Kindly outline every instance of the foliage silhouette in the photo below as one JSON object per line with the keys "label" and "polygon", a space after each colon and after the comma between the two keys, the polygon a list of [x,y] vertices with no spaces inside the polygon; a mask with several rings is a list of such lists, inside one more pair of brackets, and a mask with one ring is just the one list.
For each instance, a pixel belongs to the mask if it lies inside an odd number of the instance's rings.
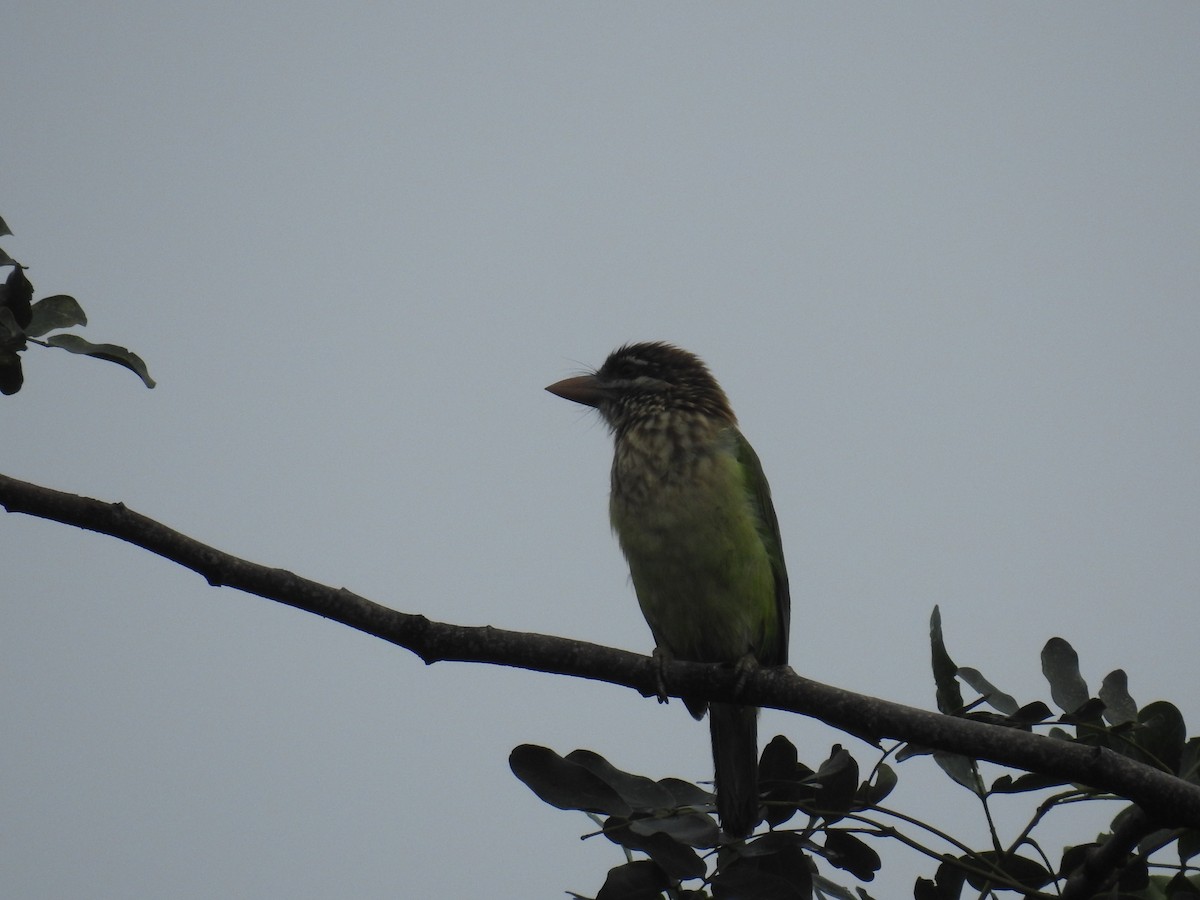
{"label": "foliage silhouette", "polygon": [[[898,742],[884,749],[864,780],[853,756],[839,744],[815,769],[800,761],[795,745],[779,734],[762,749],[759,788],[767,831],[744,840],[729,840],[716,825],[713,793],[677,779],[653,780],[620,770],[590,751],[577,750],[563,757],[546,748],[521,745],[509,756],[512,772],[542,799],[559,808],[585,811],[601,826],[598,832],[623,848],[627,862],[610,870],[596,898],[829,898],[870,900],[866,887],[882,869],[879,855],[867,841],[896,840],[936,862],[934,877],[917,879],[912,892],[916,900],[958,900],[967,887],[986,898],[1003,892],[1030,897],[1114,897],[1147,900],[1200,896],[1200,869],[1189,862],[1200,853],[1200,828],[1155,827],[1136,805],[1123,808],[1108,832],[1064,849],[1055,863],[1033,833],[1053,810],[1075,803],[1114,799],[1111,794],[1036,773],[1002,774],[987,785],[977,759]],[[1080,672],[1077,654],[1067,641],[1053,637],[1042,651],[1042,666],[1058,716],[1042,700],[1021,704],[973,668],[956,666],[944,644],[938,609],[931,618],[931,648],[937,702],[942,712],[1025,732],[1044,725],[1059,740],[1109,749],[1188,782],[1200,784],[1200,738],[1187,738],[1182,716],[1174,705],[1158,700],[1139,709],[1128,692],[1125,672],[1111,672],[1094,698]],[[896,764],[929,754],[949,778],[975,795],[986,817],[991,845],[974,850],[936,827],[883,804],[897,784]],[[1017,837],[1003,841],[989,809],[995,797],[1061,788],[1041,801]],[[853,890],[822,874],[819,861],[858,880]],[[960,680],[981,695],[968,705],[963,702]]]}
{"label": "foliage silhouette", "polygon": [[[144,361],[136,354],[126,348],[112,344],[94,344],[75,334],[57,334],[47,336],[49,332],[87,324],[86,315],[75,299],[66,295],[56,295],[33,301],[33,287],[25,274],[25,268],[0,248],[0,267],[12,267],[12,271],[0,288],[0,393],[7,395],[18,393],[24,382],[21,354],[31,343],[46,347],[56,347],[75,353],[115,363],[129,369],[139,376],[149,389],[155,386]],[[6,223],[0,218],[0,236],[12,235]]]}

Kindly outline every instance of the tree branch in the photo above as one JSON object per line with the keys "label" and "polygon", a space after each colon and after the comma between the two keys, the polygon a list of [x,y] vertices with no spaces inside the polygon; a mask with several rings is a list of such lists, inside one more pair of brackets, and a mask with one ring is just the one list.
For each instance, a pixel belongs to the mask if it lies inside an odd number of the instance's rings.
{"label": "tree branch", "polygon": [[1069,877],[1060,896],[1060,900],[1086,900],[1100,895],[1111,888],[1124,868],[1127,856],[1134,851],[1141,840],[1156,829],[1140,807],[1133,807],[1124,816],[1112,835],[1103,843],[1087,852],[1083,862]]}
{"label": "tree branch", "polygon": [[[204,544],[124,506],[58,491],[0,475],[0,503],[10,512],[23,513],[117,537],[201,574],[211,585],[231,587],[328,618],[410,650],[426,662],[457,661],[494,664],[602,681],[638,690],[645,697],[657,693],[657,668],[648,656],[559,637],[435,622],[422,615],[397,612],[346,590],[330,587],[282,570],[243,560]],[[1200,787],[1105,749],[1073,744],[1013,729],[935,713],[846,691],[801,677],[789,669],[764,669],[745,675],[725,666],[674,662],[664,670],[670,695],[702,696],[717,701],[738,701],[808,715],[875,744],[886,737],[1053,776],[1125,797],[1142,807],[1151,820],[1165,826],[1200,827]]]}

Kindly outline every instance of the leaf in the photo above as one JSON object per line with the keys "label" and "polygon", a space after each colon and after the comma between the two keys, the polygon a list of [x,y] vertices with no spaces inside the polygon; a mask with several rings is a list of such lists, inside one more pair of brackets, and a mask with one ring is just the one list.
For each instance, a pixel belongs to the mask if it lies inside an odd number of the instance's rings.
{"label": "leaf", "polygon": [[1010,695],[1001,691],[991,683],[976,669],[968,667],[962,667],[957,670],[958,676],[985,698],[992,707],[1007,715],[1013,715],[1020,708],[1018,702]]}
{"label": "leaf", "polygon": [[[665,833],[644,834],[631,827],[634,823],[651,820],[630,820],[618,817],[611,817],[604,822],[604,835],[611,841],[629,849],[644,852],[661,867],[670,879],[677,880],[703,877],[707,866],[694,849],[673,839]],[[718,833],[715,824],[709,819],[714,837]]]}
{"label": "leaf", "polygon": [[777,827],[794,816],[803,803],[811,803],[817,794],[817,786],[809,781],[813,774],[812,770],[799,762],[795,746],[783,736],[777,735],[764,747],[759,764],[759,782],[766,809],[766,820],[770,827]]}
{"label": "leaf", "polygon": [[10,256],[2,249],[0,249],[0,266],[4,266],[11,265],[16,266],[20,264],[15,259]]}
{"label": "leaf", "polygon": [[28,335],[38,338],[50,331],[87,324],[86,315],[75,299],[67,295],[54,295],[37,301],[32,306],[32,318],[25,330]]}
{"label": "leaf", "polygon": [[1122,869],[1119,876],[1117,886],[1120,891],[1130,893],[1146,887],[1149,882],[1149,876],[1148,865],[1145,859],[1134,857]]}
{"label": "leaf", "polygon": [[622,865],[609,870],[605,883],[597,894],[596,900],[660,900],[663,893],[670,885],[670,880],[657,864],[649,860],[639,860]]}
{"label": "leaf", "polygon": [[1139,725],[1133,732],[1135,743],[1147,754],[1151,764],[1164,766],[1172,774],[1179,772],[1183,758],[1186,738],[1186,727],[1179,709],[1167,701],[1155,701],[1140,710],[1138,716]]}
{"label": "leaf", "polygon": [[[1052,881],[1054,876],[1040,863],[1026,857],[1004,854],[991,850],[969,856],[962,857],[963,861],[974,866],[989,869],[1029,889],[1038,889]],[[1014,890],[999,883],[984,875],[968,872],[966,876],[967,881],[977,890],[983,890],[986,886],[992,889]]]}
{"label": "leaf", "polygon": [[1105,705],[1104,718],[1112,725],[1116,725],[1136,721],[1138,710],[1137,705],[1128,693],[1127,676],[1124,670],[1117,669],[1107,675],[1104,679],[1098,695]]}
{"label": "leaf", "polygon": [[881,865],[880,857],[872,848],[854,835],[838,829],[827,830],[824,848],[824,856],[829,863],[852,874],[861,881],[868,882],[873,880]]}
{"label": "leaf", "polygon": [[28,326],[31,318],[31,305],[33,288],[21,267],[17,265],[9,275],[0,294],[0,307],[10,310],[18,325],[23,330]]}
{"label": "leaf", "polygon": [[13,234],[2,217],[0,217],[0,237],[5,236],[9,236]]}
{"label": "leaf", "polygon": [[860,900],[868,896],[859,888],[857,897],[847,888],[837,884],[818,874],[813,877],[813,886],[818,896],[822,898],[834,898],[834,900]]}
{"label": "leaf", "polygon": [[1085,682],[1080,673],[1078,663],[1078,655],[1068,642],[1061,638],[1055,637],[1049,640],[1041,652],[1042,672],[1050,684],[1052,699],[1065,713],[1071,713],[1083,706],[1088,700],[1090,695]]}
{"label": "leaf", "polygon": [[832,746],[830,757],[821,765],[813,777],[818,786],[814,802],[827,822],[832,822],[842,817],[853,806],[859,780],[857,763],[849,753],[839,743]]}
{"label": "leaf", "polygon": [[1044,721],[1052,716],[1052,711],[1043,701],[1035,701],[1020,708],[1008,717],[1008,724],[1018,727],[1033,725]]}
{"label": "leaf", "polygon": [[999,776],[992,785],[989,792],[1003,794],[1040,790],[1045,788],[1058,786],[1066,783],[1060,778],[1056,778],[1035,773],[1026,773],[1014,778],[1007,774]]}
{"label": "leaf", "polygon": [[791,900],[812,897],[812,878],[816,867],[803,850],[804,842],[800,835],[790,832],[773,832],[746,844],[732,862],[723,866],[710,882],[715,900]]}
{"label": "leaf", "polygon": [[713,877],[710,882],[713,900],[799,900],[808,900],[812,897],[811,872],[806,873],[810,883],[799,887],[791,878],[768,871],[755,868],[743,860],[736,869],[732,868]]}
{"label": "leaf", "polygon": [[669,809],[674,806],[674,797],[671,792],[651,779],[623,771],[615,767],[600,755],[588,750],[578,749],[569,753],[565,759],[588,770],[612,787],[631,808],[648,810]]}
{"label": "leaf", "polygon": [[795,777],[798,760],[798,754],[795,745],[782,735],[777,735],[765,745],[760,758],[759,767],[760,778],[767,779],[791,779]]}
{"label": "leaf", "polygon": [[880,803],[891,793],[898,783],[898,778],[894,770],[886,764],[881,763],[876,768],[873,782],[864,782],[860,785],[856,798],[856,804],[865,807],[873,807]]}
{"label": "leaf", "polygon": [[958,668],[950,657],[944,645],[939,607],[935,605],[930,622],[930,633],[932,656],[932,666],[936,687],[937,706],[940,711],[947,714],[957,714],[963,707],[962,695],[956,677]]}
{"label": "leaf", "polygon": [[509,757],[510,767],[516,777],[524,783],[544,802],[561,809],[587,811],[627,817],[633,812],[612,787],[586,768],[564,759],[548,748],[526,744],[514,748]]}
{"label": "leaf", "polygon": [[24,350],[26,345],[24,332],[10,309],[0,303],[0,338],[5,344],[4,349],[17,350]]}
{"label": "leaf", "polygon": [[771,856],[790,849],[804,850],[806,845],[805,841],[797,832],[782,830],[767,833],[748,840],[738,851],[739,857],[748,858]]}
{"label": "leaf", "polygon": [[675,778],[664,778],[657,783],[670,793],[672,798],[671,807],[676,809],[688,807],[697,807],[701,808],[714,806],[715,796],[711,791],[707,791],[693,783]]}
{"label": "leaf", "polygon": [[[1090,725],[1099,728],[1103,728],[1103,712],[1105,708],[1103,701],[1098,698],[1091,698],[1073,711],[1065,713],[1057,720],[1065,724]],[[1096,741],[1103,738],[1094,732],[1086,735],[1083,740]]]}
{"label": "leaf", "polygon": [[965,881],[965,873],[955,861],[943,862],[937,869],[934,880],[918,878],[914,888],[914,900],[959,900]]}
{"label": "leaf", "polygon": [[648,836],[662,834],[679,843],[693,847],[707,848],[716,846],[721,837],[715,821],[711,815],[697,812],[686,812],[664,816],[645,816],[629,820],[631,830],[639,834]]}
{"label": "leaf", "polygon": [[46,343],[73,353],[85,355],[112,362],[130,369],[141,378],[148,388],[155,388],[155,383],[148,373],[146,365],[137,355],[125,348],[111,344],[94,344],[73,334],[61,334],[48,337]]}
{"label": "leaf", "polygon": [[976,766],[973,760],[962,755],[943,751],[934,751],[933,756],[935,761],[952,780],[979,796],[983,796],[985,791]]}
{"label": "leaf", "polygon": [[1185,900],[1190,897],[1200,897],[1200,877],[1193,876],[1189,878],[1185,873],[1179,872],[1166,884],[1165,895],[1174,900]]}
{"label": "leaf", "polygon": [[23,384],[22,362],[18,354],[10,350],[0,348],[0,394],[11,395],[19,392]]}
{"label": "leaf", "polygon": [[1064,848],[1058,870],[1060,877],[1065,878],[1085,864],[1089,854],[1100,846],[1097,842],[1090,842],[1085,844],[1075,845],[1070,845]]}

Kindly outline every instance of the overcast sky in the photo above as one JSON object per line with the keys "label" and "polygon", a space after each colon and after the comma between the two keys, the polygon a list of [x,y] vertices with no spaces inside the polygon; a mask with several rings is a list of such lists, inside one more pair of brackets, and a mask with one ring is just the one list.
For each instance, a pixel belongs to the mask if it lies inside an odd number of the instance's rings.
{"label": "overcast sky", "polygon": [[[701,354],[724,385],[773,485],[793,590],[792,664],[804,676],[929,708],[928,617],[939,603],[951,652],[1023,701],[1047,698],[1037,653],[1051,635],[1070,640],[1092,685],[1121,666],[1139,703],[1170,698],[1200,732],[1196,614],[1200,579],[1200,7],[1194,4],[605,4],[16,2],[7,4],[0,70],[0,213],[16,233],[0,245],[27,266],[38,295],[72,293],[89,313],[88,338],[127,344],[146,359],[158,389],[109,364],[31,347],[21,394],[0,399],[5,474],[126,504],[217,547],[444,621],[543,631],[648,653],[652,645],[605,518],[610,439],[592,415],[541,390],[628,340],[668,339]],[[614,686],[471,665],[435,664],[325,620],[224,589],[118,541],[26,517],[0,516],[1,893],[15,897],[551,897],[594,892],[621,856],[583,817],[544,806],[508,772],[507,753],[520,742],[594,749],[621,766],[653,776],[711,777],[706,726]],[[902,766],[910,813],[980,835],[978,806],[923,759]],[[841,740],[868,766],[872,750],[821,725],[768,712],[761,734],[787,733],[814,764]],[[936,866],[906,856],[870,890],[878,897],[911,896],[911,878]],[[1072,835],[1080,843],[1107,826],[1108,806]]]}

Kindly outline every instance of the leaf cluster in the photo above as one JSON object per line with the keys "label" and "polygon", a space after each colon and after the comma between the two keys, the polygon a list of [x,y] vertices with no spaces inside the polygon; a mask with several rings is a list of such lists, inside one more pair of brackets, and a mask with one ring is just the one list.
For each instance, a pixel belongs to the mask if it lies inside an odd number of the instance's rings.
{"label": "leaf cluster", "polygon": [[[1138,806],[1127,805],[1112,821],[1109,831],[1063,849],[1055,863],[1033,832],[1052,812],[1076,803],[1120,799],[1089,787],[1034,772],[1001,774],[988,782],[978,759],[903,743],[886,748],[864,779],[852,754],[838,744],[815,768],[801,762],[794,744],[778,735],[763,750],[759,767],[759,789],[766,831],[744,840],[730,840],[717,828],[713,793],[675,777],[656,780],[620,770],[593,751],[576,750],[564,757],[547,748],[522,744],[509,756],[512,772],[543,800],[557,808],[586,811],[599,825],[599,834],[621,847],[627,861],[610,870],[595,900],[649,900],[653,898],[828,898],[870,900],[866,888],[882,867],[872,841],[895,840],[937,863],[933,877],[917,879],[912,892],[916,900],[958,900],[968,889],[981,898],[1005,893],[1036,898],[1134,898],[1154,900],[1200,897],[1200,870],[1190,861],[1200,855],[1200,829],[1157,827]],[[1200,737],[1187,738],[1183,718],[1175,706],[1161,700],[1139,707],[1129,694],[1126,674],[1119,669],[1106,676],[1094,697],[1080,671],[1077,653],[1063,638],[1051,638],[1042,652],[1042,668],[1057,715],[1045,701],[1022,703],[993,685],[978,669],[957,666],[944,645],[939,612],[935,608],[930,632],[937,705],[942,714],[969,718],[994,727],[1027,731],[1044,727],[1058,740],[1109,750],[1188,782],[1200,783]],[[899,781],[894,764],[930,756],[947,776],[975,796],[987,824],[990,845],[977,849],[931,824],[883,804]],[[991,811],[996,798],[1048,791],[1015,835],[1003,839]],[[852,890],[820,874],[823,868],[843,871],[860,882]],[[962,685],[978,691],[978,699],[964,703]]]}
{"label": "leaf cluster", "polygon": [[[87,325],[86,315],[76,300],[68,295],[55,295],[33,301],[33,286],[25,274],[25,268],[0,248],[0,267],[12,267],[12,271],[0,288],[0,393],[7,395],[18,393],[24,382],[21,353],[27,349],[29,343],[47,347],[56,347],[73,353],[113,362],[135,372],[149,389],[155,386],[142,359],[127,348],[112,344],[95,344],[73,333],[49,335],[49,332]],[[5,222],[0,218],[0,237],[12,234]]]}
{"label": "leaf cluster", "polygon": [[[524,744],[511,751],[510,766],[517,777],[546,802],[559,808],[585,811],[600,824],[599,834],[622,847],[628,861],[611,870],[595,899],[711,896],[720,900],[825,896],[866,900],[870,896],[861,888],[854,894],[818,875],[814,857],[869,883],[881,866],[878,854],[858,836],[855,822],[839,825],[845,818],[879,803],[895,787],[896,777],[888,765],[877,766],[869,780],[860,782],[857,762],[838,744],[815,770],[799,761],[795,745],[778,735],[764,749],[760,764],[760,784],[769,832],[748,840],[728,841],[715,822],[715,795],[693,783],[673,778],[654,780],[620,770],[593,751],[575,750],[564,757],[547,748]],[[799,814],[807,820],[800,828],[780,828]],[[684,882],[700,882],[696,888],[684,888]],[[706,856],[716,861],[711,875]],[[648,858],[633,859],[634,851]]]}
{"label": "leaf cluster", "polygon": [[[1157,828],[1137,806],[1127,806],[1112,820],[1111,829],[1090,841],[1066,847],[1054,867],[1031,832],[1054,809],[1077,802],[1119,799],[1082,784],[1072,784],[1033,771],[1020,775],[1002,774],[986,785],[978,761],[952,753],[933,752],[933,759],[954,782],[974,793],[984,807],[994,843],[993,850],[962,855],[939,868],[937,879],[918,882],[917,900],[944,900],[958,897],[962,880],[977,890],[992,890],[999,878],[1032,897],[1041,888],[1084,885],[1073,895],[1136,898],[1200,897],[1200,881],[1190,860],[1200,854],[1200,828]],[[1041,667],[1058,715],[1043,701],[1022,704],[990,682],[977,668],[955,666],[944,644],[939,611],[935,607],[930,627],[933,669],[938,707],[944,713],[1026,731],[1045,725],[1051,738],[1113,752],[1192,784],[1200,784],[1200,737],[1187,737],[1185,721],[1176,705],[1158,700],[1140,707],[1129,694],[1127,673],[1120,668],[1107,674],[1094,694],[1081,673],[1077,651],[1061,636],[1049,639],[1041,652]],[[988,805],[992,797],[1064,788],[1041,803],[1015,840],[1003,847],[994,827]],[[971,704],[964,704],[959,679],[980,694]],[[908,745],[897,756],[901,759],[927,752]],[[1174,846],[1177,863],[1163,861],[1163,854]],[[1156,866],[1172,874],[1151,875]]]}

